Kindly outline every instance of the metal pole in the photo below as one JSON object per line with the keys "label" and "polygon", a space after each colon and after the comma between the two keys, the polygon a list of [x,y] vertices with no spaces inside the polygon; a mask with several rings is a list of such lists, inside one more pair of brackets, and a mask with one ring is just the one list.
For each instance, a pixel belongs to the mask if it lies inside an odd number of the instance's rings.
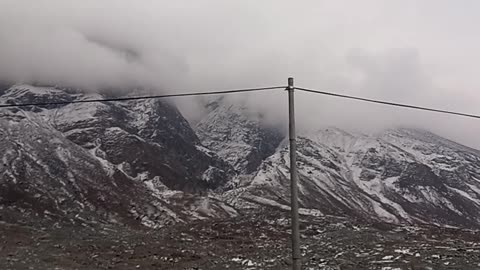
{"label": "metal pole", "polygon": [[300,238],[299,228],[298,193],[298,179],[296,165],[296,138],[295,125],[294,102],[294,78],[288,78],[288,83],[289,111],[289,130],[290,152],[290,163],[291,185],[291,206],[292,246],[292,270],[301,270]]}

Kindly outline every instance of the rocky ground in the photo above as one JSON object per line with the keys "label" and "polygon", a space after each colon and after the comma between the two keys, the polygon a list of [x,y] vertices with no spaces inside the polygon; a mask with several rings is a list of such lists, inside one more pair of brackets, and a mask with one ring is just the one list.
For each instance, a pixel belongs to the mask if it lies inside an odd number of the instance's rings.
{"label": "rocky ground", "polygon": [[[90,227],[54,226],[46,227],[0,223],[0,269],[202,269],[289,269],[289,225],[286,212],[271,212],[268,216],[250,215],[224,221],[200,221],[185,225],[176,225],[156,230],[152,230],[111,227],[96,228]],[[480,269],[480,232],[432,227],[402,227],[386,224],[368,224],[363,222],[329,217],[304,217],[302,224],[302,251],[304,258],[304,269]]]}

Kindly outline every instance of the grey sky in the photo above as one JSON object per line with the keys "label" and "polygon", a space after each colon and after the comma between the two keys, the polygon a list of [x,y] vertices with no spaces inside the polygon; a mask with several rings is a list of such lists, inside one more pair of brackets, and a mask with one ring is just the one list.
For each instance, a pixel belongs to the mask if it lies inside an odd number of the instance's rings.
{"label": "grey sky", "polygon": [[[205,0],[199,1],[123,0],[0,0],[0,79],[76,85],[90,88],[132,85],[140,85],[164,91],[171,89],[202,90],[285,84],[287,76],[294,76],[298,85],[352,94],[457,110],[480,114],[478,107],[480,80],[476,73],[480,64],[480,37],[478,33],[480,2],[473,0],[454,1],[444,0],[349,0],[281,1],[277,0],[237,1]],[[399,125],[411,125],[422,126],[480,149],[480,141],[475,137],[480,131],[480,121],[387,108],[298,93],[300,126],[336,125],[365,129]],[[275,120],[284,119],[285,96],[281,94],[245,97],[254,109],[263,110]],[[187,115],[194,116],[198,108],[183,100],[180,104]]]}

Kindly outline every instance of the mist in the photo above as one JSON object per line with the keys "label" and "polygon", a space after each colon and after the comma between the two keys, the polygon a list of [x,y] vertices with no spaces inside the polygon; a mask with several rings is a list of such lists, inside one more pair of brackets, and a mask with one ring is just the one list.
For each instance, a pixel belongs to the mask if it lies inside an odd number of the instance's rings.
{"label": "mist", "polygon": [[[0,81],[76,86],[91,89],[141,87],[164,93],[206,91],[261,86],[285,85],[288,77],[294,77],[296,85],[303,87],[476,114],[480,114],[478,107],[480,80],[476,73],[480,60],[480,36],[476,27],[480,20],[476,14],[480,7],[479,1],[467,0],[460,3],[443,0],[394,0],[390,1],[376,0],[356,1],[336,0],[314,1],[231,1],[209,0],[200,1],[50,0],[0,0]],[[366,132],[398,126],[421,127],[473,147],[480,148],[480,142],[476,136],[480,131],[480,121],[476,120],[362,103],[306,93],[296,92],[298,126],[303,130],[334,126]],[[230,102],[246,102],[252,111],[262,112],[271,124],[285,123],[287,114],[287,95],[282,89],[266,93],[230,96]],[[175,100],[182,111],[193,123],[203,111],[197,98]]]}

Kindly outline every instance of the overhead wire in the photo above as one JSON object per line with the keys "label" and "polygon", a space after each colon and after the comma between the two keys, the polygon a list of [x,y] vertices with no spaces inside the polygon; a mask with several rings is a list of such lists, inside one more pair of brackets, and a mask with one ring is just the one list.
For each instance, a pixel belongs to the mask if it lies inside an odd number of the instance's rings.
{"label": "overhead wire", "polygon": [[312,93],[341,98],[356,100],[366,102],[392,106],[407,108],[411,109],[427,111],[439,113],[448,114],[466,117],[480,119],[480,115],[469,114],[465,113],[446,110],[426,107],[407,104],[398,103],[380,100],[360,97],[342,94],[339,94],[331,92],[317,90],[298,87],[295,87],[296,90]]}
{"label": "overhead wire", "polygon": [[272,86],[268,87],[248,88],[242,89],[222,90],[218,91],[202,92],[180,93],[176,94],[152,95],[142,96],[120,97],[114,98],[92,99],[78,100],[66,101],[44,102],[21,103],[5,104],[0,104],[0,108],[13,108],[17,107],[40,106],[63,105],[82,103],[107,102],[115,102],[135,100],[155,99],[166,98],[180,97],[193,96],[214,95],[218,95],[239,93],[250,92],[265,91],[279,89],[285,89],[287,86]]}
{"label": "overhead wire", "polygon": [[[218,95],[240,93],[249,92],[266,91],[278,89],[286,89],[288,86],[270,86],[268,87],[263,87],[239,89],[224,90],[205,92],[193,92],[173,94],[155,95],[137,96],[109,98],[77,100],[65,101],[45,102],[20,103],[0,104],[0,109],[5,108],[36,106],[43,107],[41,106],[64,105],[82,103],[109,102],[116,102],[136,100],[156,99],[167,98],[193,96]],[[306,92],[335,97],[385,105],[433,112],[454,115],[471,118],[480,119],[480,115],[470,114],[459,112],[414,105],[413,105],[368,98],[361,97],[324,91],[313,89],[298,87],[294,87],[294,89]]]}

